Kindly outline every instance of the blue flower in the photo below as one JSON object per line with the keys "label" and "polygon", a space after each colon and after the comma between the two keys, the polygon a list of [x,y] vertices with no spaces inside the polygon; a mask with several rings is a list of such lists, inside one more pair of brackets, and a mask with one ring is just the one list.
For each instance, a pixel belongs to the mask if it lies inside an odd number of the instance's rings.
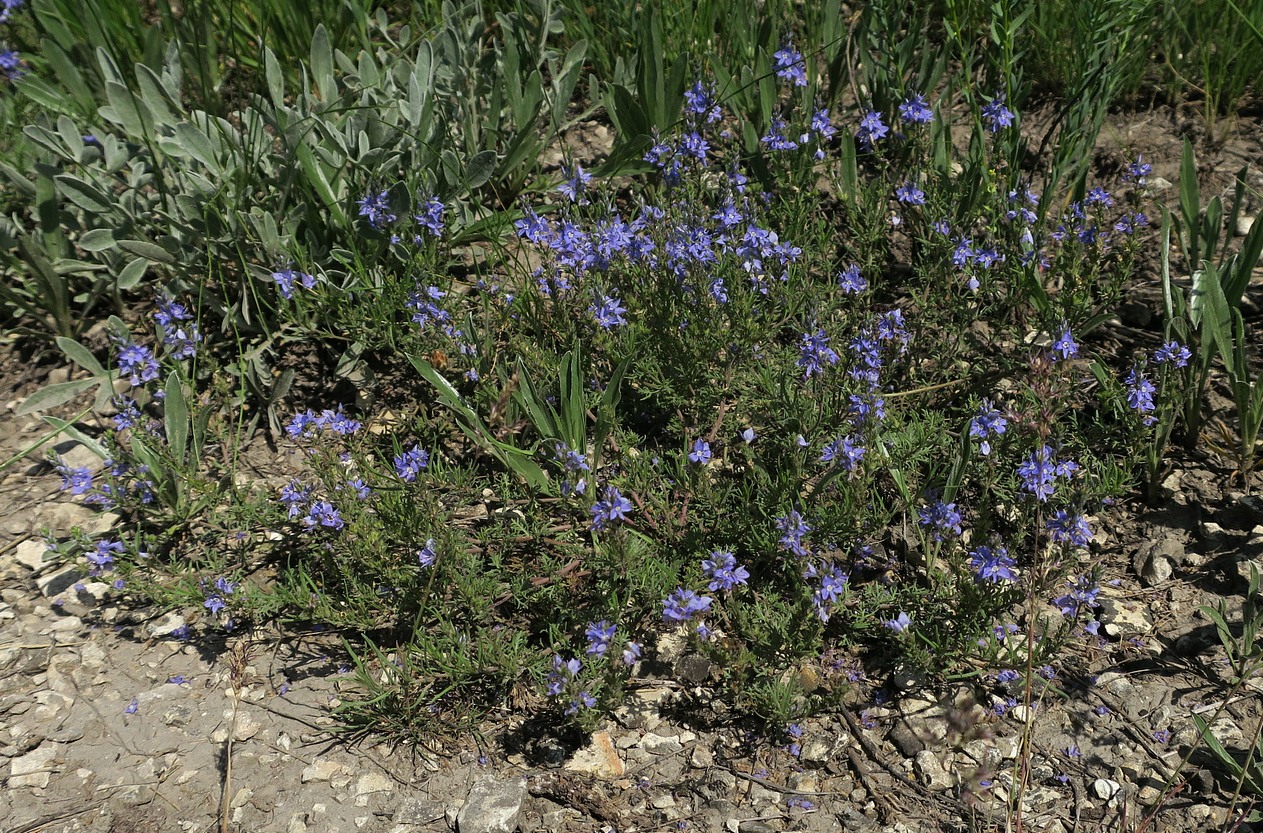
{"label": "blue flower", "polygon": [[905,612],[901,611],[895,619],[886,620],[883,624],[888,628],[898,633],[904,632],[910,626],[911,622],[909,615]]}
{"label": "blue flower", "polygon": [[800,347],[800,356],[797,362],[797,366],[804,369],[804,381],[815,375],[822,375],[826,367],[836,364],[839,360],[838,354],[829,347],[830,338],[822,329],[818,329],[813,333],[806,333],[801,336]]}
{"label": "blue flower", "polygon": [[715,104],[713,87],[698,81],[692,87],[685,91],[685,110],[688,115],[701,118],[710,123],[718,122],[722,115],[719,107]]}
{"label": "blue flower", "polygon": [[909,180],[900,185],[895,191],[896,198],[901,202],[910,205],[925,205],[925,193],[916,186],[913,182]]}
{"label": "blue flower", "polygon": [[120,351],[118,358],[119,369],[122,374],[129,377],[130,384],[134,387],[150,382],[157,378],[159,374],[159,366],[151,350],[145,346],[132,344],[125,347]]}
{"label": "blue flower", "polygon": [[437,237],[442,235],[444,228],[444,222],[443,217],[445,209],[444,203],[436,197],[431,196],[421,205],[421,212],[414,216],[417,223],[431,235]]}
{"label": "blue flower", "polygon": [[589,623],[585,631],[585,635],[588,640],[586,652],[589,655],[600,657],[605,655],[608,650],[618,627],[604,619],[596,622]]}
{"label": "blue flower", "polygon": [[1079,346],[1074,340],[1068,326],[1063,322],[1060,335],[1052,344],[1052,352],[1064,360],[1077,357],[1079,352]]}
{"label": "blue flower", "polygon": [[120,541],[103,540],[97,542],[93,550],[88,551],[85,557],[92,565],[91,572],[94,576],[113,569],[114,554],[121,554],[125,548]]}
{"label": "blue flower", "polygon": [[712,592],[729,591],[739,585],[745,585],[750,577],[749,572],[743,567],[737,564],[734,553],[724,550],[714,550],[708,559],[702,560],[702,569],[711,580],[707,588]]}
{"label": "blue flower", "polygon": [[628,641],[622,655],[622,659],[624,664],[629,667],[634,665],[641,658],[642,648],[639,643]]}
{"label": "blue flower", "polygon": [[0,0],[0,24],[8,23],[14,11],[22,6],[24,0]]}
{"label": "blue flower", "polygon": [[858,265],[854,264],[850,264],[838,275],[838,281],[840,289],[846,294],[857,294],[863,292],[868,288],[868,284],[866,280],[861,274]]}
{"label": "blue flower", "polygon": [[359,216],[364,217],[372,229],[380,230],[398,218],[390,209],[388,192],[384,190],[377,193],[368,193],[358,201],[359,208]]}
{"label": "blue flower", "polygon": [[1125,380],[1128,406],[1132,409],[1146,415],[1143,420],[1147,426],[1158,420],[1148,413],[1157,409],[1153,399],[1156,389],[1153,383],[1146,378],[1138,368],[1133,367]]}
{"label": "blue flower", "polygon": [[576,165],[573,171],[569,171],[569,178],[558,187],[557,191],[568,197],[571,202],[580,201],[581,197],[592,178],[591,174],[587,172],[580,166]]}
{"label": "blue flower", "polygon": [[707,596],[698,596],[694,591],[680,587],[663,601],[663,617],[665,621],[681,622],[688,621],[696,614],[708,610],[714,599]]}
{"label": "blue flower", "polygon": [[338,510],[328,501],[316,501],[309,508],[307,513],[302,522],[304,526],[310,529],[319,526],[340,530],[345,526]]}
{"label": "blue flower", "polygon": [[1080,514],[1071,514],[1066,510],[1062,509],[1056,511],[1046,524],[1053,541],[1060,544],[1069,544],[1074,547],[1081,548],[1086,548],[1092,539],[1092,531],[1086,519]]}
{"label": "blue flower", "polygon": [[936,542],[944,540],[944,533],[950,532],[958,536],[962,534],[962,517],[957,508],[955,503],[948,503],[941,501],[936,501],[928,506],[919,509],[919,516],[921,525],[930,527],[932,540]]}
{"label": "blue flower", "polygon": [[72,495],[83,495],[92,490],[94,475],[89,467],[71,467],[63,462],[58,462],[57,469],[62,478],[62,483],[60,487],[63,490],[69,490]]}
{"label": "blue flower", "polygon": [[870,111],[861,119],[857,135],[863,145],[870,147],[875,143],[888,135],[889,129],[884,123],[880,114],[875,111]]}
{"label": "blue flower", "polygon": [[1188,348],[1173,340],[1165,343],[1153,354],[1153,361],[1160,364],[1173,363],[1176,368],[1185,368],[1191,357],[1191,353]]}
{"label": "blue flower", "polygon": [[1017,577],[1013,570],[1017,562],[1011,557],[1003,546],[981,545],[970,553],[972,566],[978,582],[998,583],[1002,581],[1016,581]]}
{"label": "blue flower", "polygon": [[1029,456],[1018,468],[1017,472],[1022,481],[1022,489],[1033,495],[1041,502],[1045,502],[1054,492],[1056,479],[1069,478],[1080,467],[1072,461],[1055,462],[1052,448],[1044,445]]}
{"label": "blue flower", "polygon": [[748,445],[752,443],[755,440],[756,436],[754,429],[748,427],[742,431],[740,436],[744,442]]}
{"label": "blue flower", "polygon": [[1142,186],[1146,184],[1148,175],[1152,174],[1152,166],[1147,163],[1143,162],[1143,155],[1138,155],[1136,159],[1133,163],[1129,164],[1123,175],[1123,180],[1133,181],[1138,185]]}
{"label": "blue flower", "polygon": [[588,308],[597,323],[602,329],[608,330],[616,326],[626,325],[627,321],[623,314],[627,311],[617,296],[612,295],[597,295],[600,305],[594,304]]}
{"label": "blue flower", "polygon": [[704,465],[710,462],[713,456],[708,443],[703,440],[699,439],[693,443],[692,451],[688,454],[688,459],[692,462],[696,464]]}
{"label": "blue flower", "polygon": [[625,520],[628,512],[632,511],[633,507],[632,503],[614,486],[607,486],[604,491],[604,497],[592,506],[590,511],[593,516],[592,529],[596,531],[602,531],[610,523]]}
{"label": "blue flower", "polygon": [[277,285],[282,296],[287,299],[292,299],[294,286],[296,282],[306,289],[313,289],[316,281],[313,275],[290,268],[273,272],[272,276]]}
{"label": "blue flower", "polygon": [[406,482],[414,482],[422,469],[427,468],[429,463],[429,453],[415,444],[413,448],[394,457],[394,467],[399,477]]}
{"label": "blue flower", "polygon": [[22,77],[25,73],[20,53],[14,50],[0,49],[0,73],[4,74],[10,81],[15,81]]}
{"label": "blue flower", "polygon": [[990,437],[1002,435],[1007,431],[1008,421],[999,411],[995,409],[991,400],[983,400],[978,413],[971,419],[969,427],[969,435],[980,440],[979,449],[983,456],[989,455],[991,451]]}
{"label": "blue flower", "polygon": [[988,103],[982,107],[982,116],[989,131],[993,133],[997,132],[1002,128],[1012,125],[1015,114],[1005,106],[1005,94],[1001,91]]}
{"label": "blue flower", "polygon": [[773,54],[775,74],[779,77],[792,82],[796,86],[806,86],[808,82],[804,60],[802,55],[794,49],[792,43],[789,43]]}
{"label": "blue flower", "polygon": [[1054,599],[1052,603],[1068,618],[1078,618],[1083,611],[1098,606],[1097,597],[1100,591],[1099,585],[1088,577],[1079,577],[1067,581],[1067,585],[1071,588],[1070,592]]}
{"label": "blue flower", "polygon": [[422,548],[417,551],[419,565],[424,568],[432,565],[437,558],[435,538],[427,538]]}
{"label": "blue flower", "polygon": [[912,93],[898,108],[899,116],[903,121],[916,124],[927,124],[933,121],[933,113],[923,96],[918,93]]}
{"label": "blue flower", "polygon": [[813,529],[805,520],[797,510],[790,510],[789,514],[777,518],[776,522],[781,535],[779,542],[781,547],[799,557],[805,557],[809,554],[803,543],[804,536]]}

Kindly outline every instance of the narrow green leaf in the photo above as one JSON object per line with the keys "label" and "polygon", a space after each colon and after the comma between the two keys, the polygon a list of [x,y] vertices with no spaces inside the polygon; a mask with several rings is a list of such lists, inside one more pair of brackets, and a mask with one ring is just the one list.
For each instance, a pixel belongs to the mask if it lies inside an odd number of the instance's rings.
{"label": "narrow green leaf", "polygon": [[480,152],[468,160],[464,175],[465,187],[471,190],[478,188],[489,180],[495,171],[498,156],[494,150],[489,149]]}
{"label": "narrow green leaf", "polygon": [[99,379],[92,378],[53,384],[44,387],[36,391],[26,398],[16,411],[17,415],[26,415],[65,404],[99,383]]}
{"label": "narrow green leaf", "polygon": [[323,23],[318,25],[314,33],[310,53],[310,62],[313,78],[321,99],[327,103],[334,101],[337,95],[333,71],[332,51],[328,33]]}
{"label": "narrow green leaf", "polygon": [[85,251],[94,252],[104,251],[115,248],[116,242],[111,229],[99,228],[84,232],[76,242],[77,246]]}
{"label": "narrow green leaf", "polygon": [[140,240],[119,240],[118,247],[122,250],[156,263],[169,264],[175,263],[175,259],[172,254],[156,244]]}
{"label": "narrow green leaf", "polygon": [[64,355],[80,367],[94,376],[99,377],[108,375],[100,363],[88,349],[72,338],[66,337],[56,337],[56,344]]}
{"label": "narrow green leaf", "polygon": [[168,445],[177,463],[187,466],[186,454],[189,429],[189,416],[188,405],[184,395],[182,383],[177,373],[170,373],[165,388],[166,396],[164,402],[164,420]]}

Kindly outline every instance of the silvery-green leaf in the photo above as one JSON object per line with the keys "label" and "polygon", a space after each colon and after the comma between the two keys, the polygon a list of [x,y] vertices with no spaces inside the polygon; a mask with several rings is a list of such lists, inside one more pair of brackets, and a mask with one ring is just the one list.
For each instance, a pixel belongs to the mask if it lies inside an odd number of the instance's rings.
{"label": "silvery-green leaf", "polygon": [[98,252],[107,250],[115,247],[115,241],[112,230],[101,228],[89,230],[81,235],[77,242],[78,247],[88,252]]}
{"label": "silvery-green leaf", "polygon": [[118,244],[119,248],[125,251],[139,256],[153,262],[167,264],[175,263],[175,258],[162,247],[148,241],[136,240],[119,240]]}

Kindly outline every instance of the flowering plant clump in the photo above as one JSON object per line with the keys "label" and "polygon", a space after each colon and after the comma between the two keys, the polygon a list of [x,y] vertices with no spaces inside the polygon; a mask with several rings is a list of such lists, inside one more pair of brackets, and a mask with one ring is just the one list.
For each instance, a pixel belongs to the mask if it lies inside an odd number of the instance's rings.
{"label": "flowering plant clump", "polygon": [[[1120,184],[1092,182],[1064,196],[1019,156],[1019,91],[984,90],[963,121],[964,101],[938,101],[913,85],[863,84],[864,100],[842,109],[806,39],[786,37],[764,45],[757,95],[703,77],[679,83],[671,105],[645,101],[643,136],[621,136],[614,161],[566,158],[554,175],[514,189],[475,166],[441,160],[466,182],[401,170],[401,158],[373,152],[347,162],[351,191],[302,205],[340,211],[354,240],[289,237],[250,265],[276,326],[265,345],[218,375],[210,337],[185,298],[162,294],[144,326],[114,327],[110,382],[119,382],[102,469],[56,461],[66,491],[103,507],[175,509],[184,523],[236,485],[206,459],[236,453],[207,433],[226,418],[200,406],[214,394],[234,404],[236,425],[257,419],[250,396],[268,389],[268,425],[294,465],[243,510],[280,578],[274,594],[258,592],[228,556],[204,564],[183,586],[183,601],[216,626],[245,621],[252,606],[356,634],[357,678],[370,695],[347,709],[369,723],[386,708],[437,724],[513,699],[590,725],[634,676],[694,670],[735,702],[790,732],[797,755],[805,711],[835,704],[838,688],[899,661],[930,673],[982,667],[976,679],[1008,711],[1012,668],[1044,669],[1051,680],[1067,650],[1097,635],[1100,577],[1092,566],[1098,510],[1123,489],[1137,449],[1158,431],[1191,350],[1175,339],[1113,371],[1097,360],[1093,329],[1117,299],[1149,226],[1144,164],[1137,158]],[[296,332],[336,334],[335,387],[291,389],[292,373],[263,366],[270,388],[249,372],[264,354],[284,354]],[[132,560],[110,538],[79,553],[101,577]],[[830,684],[802,694],[787,672],[809,666],[832,669]],[[470,208],[453,195],[484,186],[502,213]],[[325,178],[320,154],[302,161],[304,177]],[[81,149],[106,152],[116,139],[103,133]],[[494,246],[468,244],[500,221]]]}

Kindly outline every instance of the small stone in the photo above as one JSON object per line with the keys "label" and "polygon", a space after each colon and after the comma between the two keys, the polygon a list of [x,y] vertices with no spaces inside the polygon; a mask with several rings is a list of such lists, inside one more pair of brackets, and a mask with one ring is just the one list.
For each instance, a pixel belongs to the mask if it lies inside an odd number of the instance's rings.
{"label": "small stone", "polygon": [[50,777],[59,748],[56,744],[47,743],[11,761],[8,783],[9,788],[24,787],[44,788],[48,786]]}
{"label": "small stone", "polygon": [[762,820],[744,820],[737,823],[737,829],[738,833],[777,833],[775,829]]}
{"label": "small stone", "polygon": [[395,824],[427,825],[444,818],[446,806],[443,802],[430,799],[409,796],[404,799],[396,810],[393,820]]}
{"label": "small stone", "polygon": [[524,779],[503,780],[491,775],[480,777],[474,784],[456,818],[458,833],[513,833],[517,827],[522,804],[526,796],[526,785]]}
{"label": "small stone", "polygon": [[1092,787],[1093,793],[1100,799],[1106,801],[1111,800],[1120,793],[1121,787],[1119,783],[1110,779],[1098,778],[1093,782]]}
{"label": "small stone", "polygon": [[1137,600],[1126,600],[1110,596],[1105,596],[1103,591],[1100,603],[1101,611],[1101,620],[1104,624],[1106,633],[1117,638],[1128,638],[1134,636],[1148,634],[1153,628],[1146,605]]}
{"label": "small stone", "polygon": [[1234,236],[1239,237],[1244,237],[1249,234],[1255,222],[1256,218],[1252,216],[1244,215],[1240,215],[1237,219],[1234,228]]}
{"label": "small stone", "polygon": [[914,768],[922,782],[931,790],[941,791],[950,790],[956,786],[956,776],[952,773],[948,772],[939,759],[932,751],[924,750],[916,755],[913,760]]}
{"label": "small stone", "polygon": [[820,765],[826,763],[831,757],[838,741],[837,736],[828,740],[821,737],[811,737],[806,743],[802,744],[800,758],[805,763]]}
{"label": "small stone", "polygon": [[174,612],[168,612],[157,620],[148,624],[146,629],[152,638],[161,638],[169,636],[176,631],[186,626],[186,621],[183,616]]}
{"label": "small stone", "polygon": [[388,793],[394,791],[394,783],[386,776],[379,772],[370,772],[360,777],[356,783],[355,790],[355,796],[364,796],[376,793]]}
{"label": "small stone", "polygon": [[51,562],[46,561],[46,556],[49,551],[47,546],[42,539],[35,538],[24,541],[16,548],[14,557],[17,562],[28,569],[38,572]]}
{"label": "small stone", "polygon": [[676,807],[676,800],[670,793],[665,793],[652,797],[650,803],[653,808],[660,810],[664,810]]}
{"label": "small stone", "polygon": [[95,581],[75,585],[76,597],[79,603],[92,608],[107,597],[112,587],[105,582]]}
{"label": "small stone", "polygon": [[1220,524],[1209,521],[1204,521],[1199,524],[1199,534],[1203,542],[1209,547],[1216,547],[1223,544],[1228,534]]}
{"label": "small stone", "polygon": [[714,759],[713,752],[705,746],[699,745],[694,748],[690,761],[691,766],[700,769],[708,769],[714,765]]}
{"label": "small stone", "polygon": [[674,676],[680,680],[695,685],[705,683],[718,673],[719,667],[709,659],[699,654],[690,653],[679,658],[674,665]]}
{"label": "small stone", "polygon": [[1140,546],[1133,558],[1133,568],[1147,586],[1152,586],[1169,580],[1175,568],[1185,561],[1185,548],[1182,542],[1173,536],[1166,536],[1159,540]]}
{"label": "small stone", "polygon": [[638,746],[647,752],[658,755],[671,754],[681,752],[683,747],[678,738],[671,736],[662,736],[655,733],[647,733],[640,740]]}
{"label": "small stone", "polygon": [[910,758],[925,750],[926,745],[909,726],[906,721],[900,719],[894,723],[887,737],[903,757]]}
{"label": "small stone", "polygon": [[72,587],[84,577],[83,573],[77,566],[67,565],[55,571],[37,578],[36,583],[39,590],[47,598],[56,597]]}
{"label": "small stone", "polygon": [[576,752],[563,768],[569,771],[601,778],[611,779],[621,777],[626,771],[626,766],[616,749],[608,731],[598,731],[592,735],[590,743]]}
{"label": "small stone", "polygon": [[341,764],[327,759],[316,759],[312,764],[303,769],[300,777],[301,783],[330,781],[332,777],[342,772],[344,768]]}

